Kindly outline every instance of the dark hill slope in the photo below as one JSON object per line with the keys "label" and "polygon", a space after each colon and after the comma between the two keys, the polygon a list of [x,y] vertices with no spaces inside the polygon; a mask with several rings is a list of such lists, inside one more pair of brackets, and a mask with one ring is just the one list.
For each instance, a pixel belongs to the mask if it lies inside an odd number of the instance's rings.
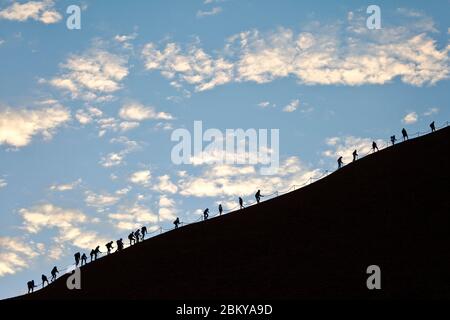
{"label": "dark hill slope", "polygon": [[[159,299],[232,298],[391,298],[450,297],[450,167],[450,127],[432,134],[396,145],[353,163],[317,182],[304,188],[243,210],[163,234],[119,253],[101,259],[82,268],[82,290],[68,291],[65,286],[65,276],[52,285],[31,295],[18,297],[22,299],[92,299],[96,298]],[[366,287],[366,268],[373,264],[380,265],[382,274],[382,291],[369,291]]]}

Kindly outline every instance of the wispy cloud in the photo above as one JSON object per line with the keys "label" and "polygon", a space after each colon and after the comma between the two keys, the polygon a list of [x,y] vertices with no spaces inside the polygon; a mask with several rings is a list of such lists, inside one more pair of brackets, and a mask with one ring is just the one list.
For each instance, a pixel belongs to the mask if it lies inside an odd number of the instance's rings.
{"label": "wispy cloud", "polygon": [[14,2],[12,5],[0,11],[0,19],[23,22],[29,20],[29,19],[41,22],[45,24],[51,24],[59,22],[62,18],[62,15],[54,9],[54,1],[50,0],[45,0],[43,1],[30,1],[23,3]]}
{"label": "wispy cloud", "polygon": [[287,105],[283,108],[283,112],[288,112],[288,113],[296,111],[300,104],[300,103],[299,99],[294,99],[296,100],[293,100]]}
{"label": "wispy cloud", "polygon": [[402,122],[405,124],[413,124],[417,122],[419,118],[418,114],[415,112],[410,112],[403,117]]}
{"label": "wispy cloud", "polygon": [[211,16],[216,15],[222,12],[222,8],[220,7],[215,7],[209,10],[199,10],[196,15],[197,15],[198,18],[201,18],[207,16]]}
{"label": "wispy cloud", "polygon": [[71,117],[70,112],[66,107],[59,105],[55,105],[56,106],[32,109],[5,107],[7,108],[0,108],[0,144],[6,144],[17,148],[25,146],[29,144],[34,136],[40,134],[46,139],[51,139],[53,134],[57,128],[69,121]]}

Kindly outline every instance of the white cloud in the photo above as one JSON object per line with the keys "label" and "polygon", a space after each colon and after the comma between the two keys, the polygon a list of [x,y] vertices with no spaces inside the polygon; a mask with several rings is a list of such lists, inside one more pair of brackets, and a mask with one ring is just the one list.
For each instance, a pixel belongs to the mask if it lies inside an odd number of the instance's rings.
{"label": "white cloud", "polygon": [[[152,212],[149,208],[136,204],[128,207],[124,206],[116,213],[112,213],[108,215],[112,222],[118,229],[131,231],[141,227],[141,226],[149,224],[157,224],[158,220],[158,216]],[[151,226],[147,231],[152,231],[154,227]]]}
{"label": "white cloud", "polygon": [[196,15],[197,15],[198,18],[201,18],[207,16],[211,16],[216,15],[222,12],[222,8],[220,7],[213,7],[212,9],[208,10],[199,10]]}
{"label": "white cloud", "polygon": [[172,199],[164,195],[161,195],[159,201],[159,217],[161,221],[173,221],[176,219],[176,215],[177,211],[175,207],[175,201]]}
{"label": "white cloud", "polygon": [[33,242],[24,240],[23,238],[15,237],[0,237],[0,277],[10,274],[14,274],[19,271],[29,266],[33,260],[35,258],[41,253],[42,253],[45,248],[42,243],[37,244]]}
{"label": "white cloud", "polygon": [[130,41],[136,39],[137,35],[137,33],[131,33],[133,34],[125,35],[127,34],[120,35],[116,35],[114,38],[114,40],[120,43],[122,43]]}
{"label": "white cloud", "polygon": [[171,182],[170,177],[169,175],[158,176],[158,183],[157,183],[153,186],[153,190],[163,193],[176,193],[178,189],[176,185],[175,184]]}
{"label": "white cloud", "polygon": [[51,24],[59,22],[62,18],[62,15],[54,9],[54,1],[50,0],[46,0],[42,1],[30,1],[23,3],[14,2],[12,5],[0,11],[0,19],[24,22],[30,19],[41,22],[45,24]]}
{"label": "white cloud", "polygon": [[101,49],[92,49],[82,55],[71,55],[61,67],[66,71],[59,76],[53,78],[48,81],[43,80],[42,82],[47,82],[57,88],[70,93],[72,98],[99,102],[111,100],[114,97],[111,95],[122,87],[121,82],[128,74],[127,59],[121,56],[113,54]]}
{"label": "white cloud", "polygon": [[120,196],[116,194],[117,195],[108,194],[110,193],[105,193],[97,194],[91,191],[87,191],[85,201],[88,206],[95,207],[101,209],[111,206],[115,205],[120,199]]}
{"label": "white cloud", "polygon": [[296,100],[293,100],[287,105],[283,108],[283,112],[289,112],[287,113],[294,112],[298,108],[300,103],[299,99],[294,99]]}
{"label": "white cloud", "polygon": [[150,181],[151,177],[151,173],[150,170],[142,170],[140,171],[134,172],[130,177],[129,179],[131,183],[142,185],[147,185]]}
{"label": "white cloud", "polygon": [[7,185],[7,181],[4,179],[0,178],[0,189],[6,187]]}
{"label": "white cloud", "polygon": [[285,190],[294,185],[299,185],[309,180],[310,177],[319,175],[319,170],[309,168],[301,163],[297,157],[289,157],[282,162],[278,171],[278,174],[269,176],[262,176],[257,173],[257,168],[250,166],[215,165],[209,166],[198,176],[193,176],[186,174],[179,179],[177,183],[179,186],[180,194],[184,196],[207,197],[223,197],[252,196],[259,188],[263,194],[269,194],[276,191]]}
{"label": "white cloud", "polygon": [[258,106],[262,108],[266,108],[270,106],[270,102],[268,101],[263,101],[259,103]]}
{"label": "white cloud", "polygon": [[31,142],[32,137],[39,134],[43,135],[45,139],[51,139],[54,132],[58,127],[70,120],[70,111],[66,108],[59,105],[37,109],[18,109],[7,107],[3,109],[0,109],[0,144],[7,144],[16,147],[23,147],[27,145]]}
{"label": "white cloud", "polygon": [[120,109],[119,114],[120,117],[125,120],[136,121],[141,121],[149,119],[168,120],[173,119],[172,115],[168,113],[164,112],[156,112],[153,106],[145,106],[139,103],[130,103],[126,104]]}
{"label": "white cloud", "polygon": [[82,180],[80,179],[77,180],[70,183],[62,184],[52,184],[54,185],[50,186],[50,190],[55,191],[60,191],[60,192],[72,190],[81,184]]}
{"label": "white cloud", "polygon": [[5,40],[1,39],[0,40],[0,46],[4,44],[5,42]]}
{"label": "white cloud", "polygon": [[415,112],[411,112],[407,114],[406,114],[402,120],[402,122],[409,125],[409,124],[413,124],[417,122],[418,120],[418,114]]}
{"label": "white cloud", "polygon": [[438,113],[439,113],[439,108],[433,107],[431,108],[429,108],[425,113],[424,111],[424,116],[429,116],[434,115]]}
{"label": "white cloud", "polygon": [[119,143],[124,145],[126,147],[122,150],[117,152],[112,152],[102,157],[99,163],[103,166],[107,168],[117,166],[123,164],[126,156],[128,154],[139,149],[140,147],[136,141],[130,140],[127,137],[121,136],[110,140],[111,143]]}
{"label": "white cloud", "polygon": [[77,110],[75,117],[79,122],[79,123],[83,125],[88,124],[92,122],[103,115],[103,113],[100,109],[93,107],[89,107],[85,109],[81,109]]}
{"label": "white cloud", "polygon": [[272,32],[262,33],[257,30],[245,31],[230,37],[227,41],[223,50],[216,50],[214,56],[208,54],[195,43],[184,50],[176,43],[169,43],[161,50],[153,43],[147,43],[142,52],[147,70],[160,70],[161,74],[177,85],[186,84],[194,86],[196,91],[208,90],[220,85],[232,82],[246,82],[267,83],[281,78],[294,77],[300,83],[310,85],[345,85],[354,86],[368,84],[385,84],[397,79],[414,86],[432,85],[438,82],[449,78],[449,56],[450,46],[439,47],[436,41],[430,35],[433,31],[431,26],[426,29],[421,29],[415,18],[405,26],[383,26],[383,32],[374,33],[366,28],[364,19],[360,17],[353,17],[347,26],[341,24],[308,28],[298,33],[288,28],[280,28]]}

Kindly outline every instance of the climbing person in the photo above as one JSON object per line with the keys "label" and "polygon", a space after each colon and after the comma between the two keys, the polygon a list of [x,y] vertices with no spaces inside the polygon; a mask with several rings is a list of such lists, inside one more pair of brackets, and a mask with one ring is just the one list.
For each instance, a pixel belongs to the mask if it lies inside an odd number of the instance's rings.
{"label": "climbing person", "polygon": [[94,261],[93,260],[94,255],[95,257],[95,251],[93,248],[90,253],[90,262]]}
{"label": "climbing person", "polygon": [[432,122],[431,122],[429,126],[430,126],[432,132],[434,132],[436,130],[435,125],[435,121],[434,121]]}
{"label": "climbing person", "polygon": [[96,261],[98,257],[98,253],[99,254],[101,253],[100,248],[100,246],[97,246],[94,251],[94,257]]}
{"label": "climbing person", "polygon": [[396,135],[392,135],[390,138],[390,140],[392,144],[393,146],[397,140],[395,136]]}
{"label": "climbing person", "polygon": [[140,229],[136,230],[134,234],[135,238],[135,242],[138,243],[140,239]]}
{"label": "climbing person", "polygon": [[357,150],[354,150],[352,154],[353,156],[353,162],[357,160],[358,159],[358,155]]}
{"label": "climbing person", "polygon": [[41,278],[42,282],[42,286],[43,288],[46,282],[48,286],[49,284],[49,283],[48,279],[46,275],[42,274]]}
{"label": "climbing person", "polygon": [[113,241],[109,241],[111,242],[108,242],[105,246],[107,250],[107,254],[109,255],[110,254],[112,249],[114,248],[113,245]]}
{"label": "climbing person", "polygon": [[35,287],[36,287],[34,281],[35,280],[30,280],[32,281],[28,281],[27,284],[28,289],[28,293],[32,293],[33,292]]}
{"label": "climbing person", "polygon": [[51,281],[54,282],[52,281],[56,280],[57,275],[59,272],[56,266],[55,265],[51,271],[51,277],[52,275]]}
{"label": "climbing person", "polygon": [[338,165],[338,169],[339,169],[343,166],[343,162],[342,158],[343,160],[342,156],[340,156],[337,161]]}
{"label": "climbing person", "polygon": [[259,204],[261,196],[262,198],[263,196],[261,194],[259,188],[256,194],[255,193],[255,198],[258,204]]}
{"label": "climbing person", "polygon": [[76,268],[77,267],[80,261],[80,252],[78,252],[74,254],[75,264]]}
{"label": "climbing person", "polygon": [[132,231],[128,236],[129,242],[130,242],[130,246],[134,244],[135,241],[134,234]]}
{"label": "climbing person", "polygon": [[220,203],[218,208],[219,212],[219,214],[220,216],[223,212],[223,208],[221,204]]}
{"label": "climbing person", "polygon": [[372,143],[372,152],[379,151],[377,144],[374,140]]}
{"label": "climbing person", "polygon": [[81,257],[81,266],[85,265],[86,263],[87,265],[87,257],[85,253],[83,253]]}
{"label": "climbing person", "polygon": [[204,220],[207,220],[209,216],[209,208],[206,208],[203,213]]}
{"label": "climbing person", "polygon": [[146,233],[147,235],[147,230],[146,226],[143,226],[141,229],[142,240],[144,240]]}
{"label": "climbing person", "polygon": [[407,132],[405,128],[403,128],[401,132],[402,132],[403,141],[408,140],[409,137],[408,136]]}
{"label": "climbing person", "polygon": [[241,209],[245,208],[243,204],[243,200],[240,196],[239,198],[239,203],[240,209]]}
{"label": "climbing person", "polygon": [[180,221],[178,217],[177,217],[175,221],[172,223],[175,225],[175,229],[177,229],[180,223]]}
{"label": "climbing person", "polygon": [[116,241],[117,247],[116,251],[120,251],[123,250],[124,245],[123,242],[122,238],[121,237],[120,239]]}

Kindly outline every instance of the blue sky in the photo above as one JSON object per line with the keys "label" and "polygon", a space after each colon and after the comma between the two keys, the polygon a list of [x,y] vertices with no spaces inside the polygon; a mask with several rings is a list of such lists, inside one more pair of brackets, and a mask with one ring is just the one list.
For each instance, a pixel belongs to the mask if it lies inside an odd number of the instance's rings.
{"label": "blue sky", "polygon": [[[214,214],[219,201],[227,208],[234,206],[239,195],[249,202],[258,188],[264,195],[305,181],[335,166],[337,155],[343,155],[346,162],[354,148],[366,153],[372,140],[385,139],[405,127],[409,132],[425,131],[433,119],[438,125],[450,119],[447,103],[449,99],[449,1],[307,1],[99,1],[0,1],[0,298],[23,293],[28,279],[37,281],[55,265],[68,265],[75,251],[88,252],[93,246],[126,236],[129,231],[145,224],[151,229],[170,228],[176,216],[183,221],[196,220],[207,206]],[[262,176],[257,169],[261,164],[232,165],[211,163],[175,165],[171,159],[171,133],[178,128],[192,129],[195,120],[202,120],[204,129],[279,129],[280,169],[276,175]],[[366,26],[366,9],[372,3],[381,8],[381,29],[370,30]],[[81,30],[68,30],[66,8],[74,4],[81,7]]]}

